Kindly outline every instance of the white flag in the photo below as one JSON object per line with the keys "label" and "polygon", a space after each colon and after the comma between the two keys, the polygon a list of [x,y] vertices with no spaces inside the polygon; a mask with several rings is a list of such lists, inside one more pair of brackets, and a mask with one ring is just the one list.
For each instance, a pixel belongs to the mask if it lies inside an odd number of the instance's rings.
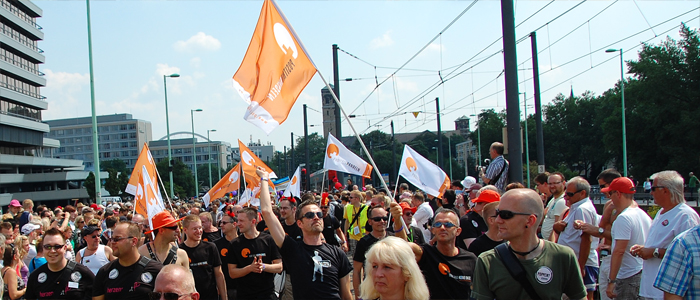
{"label": "white flag", "polygon": [[338,140],[331,134],[329,132],[328,137],[327,145],[324,157],[324,169],[333,170],[361,176],[367,178],[371,178],[372,166],[367,163],[353,152],[349,150]]}
{"label": "white flag", "polygon": [[403,177],[412,184],[429,194],[436,197],[440,198],[446,189],[450,188],[450,180],[446,173],[436,165],[429,161],[407,145],[405,145],[398,175]]}
{"label": "white flag", "polygon": [[300,197],[301,175],[301,169],[302,168],[298,167],[289,182],[287,187],[284,192],[283,196],[288,197],[294,196],[299,197]]}

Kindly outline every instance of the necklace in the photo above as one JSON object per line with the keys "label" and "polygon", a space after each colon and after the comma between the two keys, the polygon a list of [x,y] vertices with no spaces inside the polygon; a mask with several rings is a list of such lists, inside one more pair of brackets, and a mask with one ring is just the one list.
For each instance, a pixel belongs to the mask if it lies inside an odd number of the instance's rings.
{"label": "necklace", "polygon": [[520,252],[513,249],[512,248],[510,245],[508,246],[509,250],[516,254],[520,255],[521,256],[525,257],[529,254],[533,252],[539,247],[540,243],[541,240],[538,240],[538,242],[536,246],[532,249],[530,251],[524,252]]}

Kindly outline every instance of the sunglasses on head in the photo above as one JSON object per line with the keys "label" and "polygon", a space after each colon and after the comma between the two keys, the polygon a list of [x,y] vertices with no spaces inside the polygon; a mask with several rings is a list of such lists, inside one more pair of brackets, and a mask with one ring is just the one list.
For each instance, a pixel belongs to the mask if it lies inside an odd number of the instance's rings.
{"label": "sunglasses on head", "polygon": [[179,298],[192,294],[186,294],[180,295],[176,293],[164,292],[149,292],[149,298],[152,300],[160,300],[161,296],[166,300],[178,300]]}
{"label": "sunglasses on head", "polygon": [[376,222],[384,221],[388,221],[389,219],[388,215],[383,217],[377,217],[369,218],[372,220]]}
{"label": "sunglasses on head", "polygon": [[303,215],[303,218],[312,219],[314,219],[314,217],[323,218],[323,213],[321,212],[308,212]]}
{"label": "sunglasses on head", "polygon": [[496,216],[499,216],[500,218],[505,220],[513,218],[516,215],[524,215],[528,216],[532,214],[528,213],[513,212],[508,210],[501,210],[497,209],[496,212]]}
{"label": "sunglasses on head", "polygon": [[433,228],[439,228],[443,226],[448,229],[456,227],[457,225],[451,222],[436,222],[434,223],[433,224]]}

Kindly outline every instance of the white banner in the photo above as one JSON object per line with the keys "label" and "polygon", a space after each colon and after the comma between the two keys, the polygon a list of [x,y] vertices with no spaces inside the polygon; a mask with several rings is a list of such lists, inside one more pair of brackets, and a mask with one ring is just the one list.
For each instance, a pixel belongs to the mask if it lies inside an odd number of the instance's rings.
{"label": "white banner", "polygon": [[403,177],[412,184],[429,194],[436,197],[441,197],[444,191],[450,187],[450,180],[444,171],[427,159],[422,156],[407,145],[405,145],[398,175]]}
{"label": "white banner", "polygon": [[356,175],[359,175],[363,177],[370,178],[373,167],[367,163],[353,152],[349,150],[337,139],[329,132],[328,137],[327,145],[324,157],[324,169],[333,170]]}
{"label": "white banner", "polygon": [[286,189],[285,190],[283,195],[286,197],[297,196],[295,197],[300,197],[301,175],[301,169],[299,166],[290,180]]}

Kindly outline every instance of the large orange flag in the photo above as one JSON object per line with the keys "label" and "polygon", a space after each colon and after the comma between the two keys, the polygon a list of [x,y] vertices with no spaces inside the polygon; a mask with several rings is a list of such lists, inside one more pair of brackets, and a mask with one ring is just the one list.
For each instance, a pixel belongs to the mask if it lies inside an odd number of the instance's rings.
{"label": "large orange flag", "polygon": [[296,36],[294,30],[272,0],[265,0],[253,35],[247,51],[239,68],[233,77],[234,88],[249,105],[243,118],[262,129],[268,134],[286,120],[291,109],[297,98],[316,72],[316,68]]}
{"label": "large orange flag", "polygon": [[251,189],[249,190],[254,190],[254,188],[258,188],[255,194],[256,198],[259,194],[260,181],[261,179],[256,173],[256,168],[259,166],[266,170],[269,174],[268,183],[269,181],[269,186],[274,186],[270,178],[278,178],[272,169],[271,169],[259,158],[244,144],[240,140],[238,141],[239,145],[240,163],[247,185]]}
{"label": "large orange flag", "polygon": [[226,194],[233,191],[237,191],[240,187],[240,163],[233,168],[216,184],[211,188],[203,198],[206,207],[208,207],[212,199],[217,199],[222,197]]}
{"label": "large orange flag", "polygon": [[146,143],[144,147],[141,152],[132,172],[131,176],[125,191],[130,194],[134,195],[135,211],[148,219],[152,230],[151,218],[157,213],[164,210],[165,208],[158,184],[157,171],[156,165]]}

